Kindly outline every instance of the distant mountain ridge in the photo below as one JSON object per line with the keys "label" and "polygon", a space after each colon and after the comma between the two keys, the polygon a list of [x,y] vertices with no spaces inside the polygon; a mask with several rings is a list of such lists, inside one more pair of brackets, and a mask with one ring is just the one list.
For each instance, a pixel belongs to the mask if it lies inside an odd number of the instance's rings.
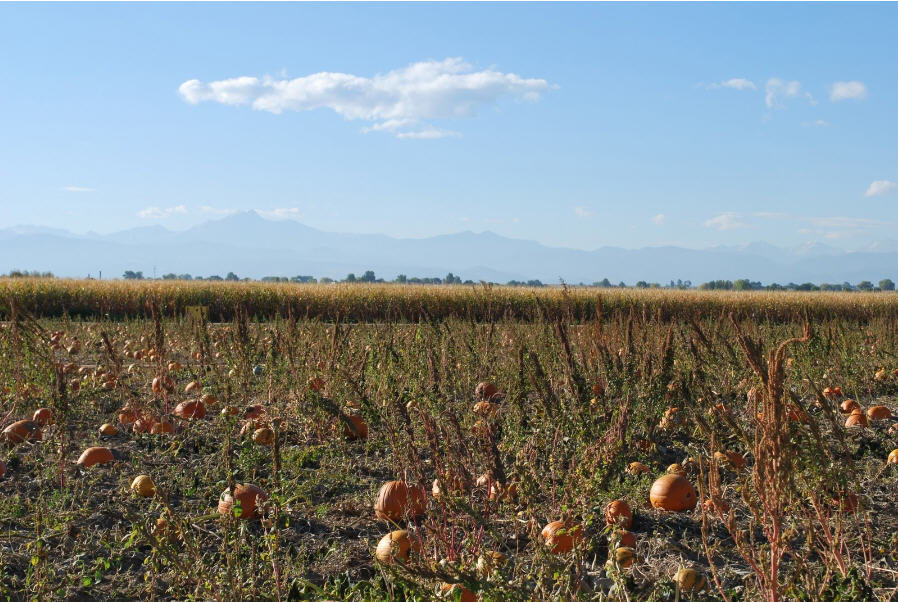
{"label": "distant mountain ridge", "polygon": [[103,278],[120,277],[125,270],[141,271],[146,275],[172,273],[205,276],[233,271],[241,277],[312,275],[339,278],[373,269],[378,277],[391,279],[400,274],[422,277],[444,277],[449,271],[463,279],[497,281],[538,279],[545,283],[590,283],[604,279],[632,284],[640,280],[663,283],[679,279],[697,284],[708,280],[746,278],[766,283],[872,281],[887,277],[898,280],[898,241],[873,242],[866,252],[849,252],[820,243],[781,248],[767,243],[716,247],[700,250],[669,246],[628,249],[606,246],[592,251],[546,246],[536,242],[504,237],[491,232],[466,232],[415,239],[400,239],[378,234],[328,233],[291,220],[271,221],[249,211],[206,222],[184,231],[172,231],[160,226],[139,227],[106,235],[93,233],[78,235],[63,230],[33,226],[18,226],[0,230],[0,274],[13,269],[51,271],[58,276],[81,277],[103,273]]}

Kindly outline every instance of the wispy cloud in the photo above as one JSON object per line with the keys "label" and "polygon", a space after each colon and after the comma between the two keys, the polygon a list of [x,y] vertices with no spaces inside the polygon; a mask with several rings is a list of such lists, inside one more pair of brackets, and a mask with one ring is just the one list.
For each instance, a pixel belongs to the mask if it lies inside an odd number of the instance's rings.
{"label": "wispy cloud", "polygon": [[878,180],[871,183],[864,196],[870,197],[882,195],[896,188],[896,183],[888,180]]}
{"label": "wispy cloud", "polygon": [[137,216],[143,219],[164,219],[176,214],[185,214],[189,212],[184,205],[179,205],[174,207],[162,208],[155,206],[150,206],[137,212]]}
{"label": "wispy cloud", "polygon": [[[783,108],[785,99],[800,97],[802,94],[801,83],[797,81],[787,81],[777,78],[771,78],[766,82],[765,89],[765,103],[768,108]],[[803,94],[813,103],[815,103],[813,97],[807,92]]]}
{"label": "wispy cloud", "polygon": [[757,88],[756,84],[752,81],[744,78],[732,78],[727,80],[706,85],[705,87],[709,89],[715,89],[726,88],[738,90],[756,90]]}
{"label": "wispy cloud", "polygon": [[78,186],[66,186],[61,188],[61,190],[68,192],[80,193],[93,192],[96,190],[94,188]]}
{"label": "wispy cloud", "polygon": [[866,86],[863,82],[857,81],[850,81],[846,82],[834,82],[830,88],[830,100],[834,102],[845,100],[861,100],[867,97],[868,91]]}
{"label": "wispy cloud", "polygon": [[804,122],[802,125],[805,127],[826,127],[830,126],[830,123],[821,119],[809,122]]}
{"label": "wispy cloud", "polygon": [[720,231],[724,231],[748,227],[749,225],[740,214],[733,212],[726,212],[706,220],[702,223],[705,227],[712,228]]}
{"label": "wispy cloud", "polygon": [[205,83],[197,79],[186,81],[178,88],[183,99],[192,104],[208,101],[231,105],[249,105],[254,109],[280,114],[284,111],[305,111],[321,108],[331,109],[348,120],[362,120],[374,124],[362,131],[388,131],[401,138],[433,139],[457,134],[436,129],[429,124],[430,120],[463,118],[473,116],[479,107],[493,103],[503,97],[513,97],[535,101],[543,93],[554,87],[544,79],[526,78],[492,69],[476,70],[460,58],[448,58],[442,61],[423,61],[368,78],[346,73],[321,72],[293,79],[245,76]]}
{"label": "wispy cloud", "polygon": [[302,214],[299,208],[295,207],[288,208],[277,208],[268,210],[256,209],[257,213],[262,216],[271,219],[298,219],[302,217]]}
{"label": "wispy cloud", "polygon": [[595,213],[592,211],[585,207],[579,206],[573,209],[574,213],[579,217],[584,218],[591,217]]}
{"label": "wispy cloud", "polygon": [[658,214],[657,214],[651,218],[652,223],[656,224],[657,225],[662,225],[666,222],[666,218],[665,214],[660,213]]}
{"label": "wispy cloud", "polygon": [[231,215],[236,213],[240,210],[231,208],[217,208],[212,206],[206,205],[200,206],[200,211],[205,214],[214,215]]}

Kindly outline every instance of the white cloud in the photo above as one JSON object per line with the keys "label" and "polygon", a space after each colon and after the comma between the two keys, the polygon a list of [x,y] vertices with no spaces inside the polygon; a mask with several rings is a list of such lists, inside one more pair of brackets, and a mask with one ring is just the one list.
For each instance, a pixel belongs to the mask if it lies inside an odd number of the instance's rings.
{"label": "white cloud", "polygon": [[174,214],[185,214],[188,212],[186,207],[183,205],[179,205],[174,207],[162,208],[151,206],[139,211],[137,214],[140,218],[147,219],[164,219]]}
{"label": "white cloud", "polygon": [[586,208],[587,207],[578,206],[573,209],[574,213],[579,217],[584,218],[590,217],[595,214],[593,211]]}
{"label": "white cloud", "polygon": [[715,229],[722,231],[748,227],[749,223],[745,222],[740,214],[732,212],[727,212],[704,221],[703,224],[706,227]]}
{"label": "white cloud", "polygon": [[855,100],[861,100],[866,98],[868,91],[866,85],[859,81],[850,81],[846,82],[835,82],[830,88],[830,100],[834,102],[848,99]]}
{"label": "white cloud", "polygon": [[90,192],[94,192],[95,190],[94,188],[77,186],[66,186],[61,188],[61,190],[69,192],[81,193]]}
{"label": "white cloud", "polygon": [[716,83],[709,84],[706,88],[711,89],[727,88],[739,90],[756,90],[757,87],[753,81],[743,78],[732,78],[727,80]]}
{"label": "white cloud", "polygon": [[804,122],[802,125],[805,127],[826,127],[830,126],[830,123],[821,119],[810,122]]}
{"label": "white cloud", "polygon": [[801,86],[799,81],[785,81],[778,78],[770,78],[767,82],[765,88],[765,103],[768,108],[782,107],[784,99],[798,97],[801,93]]}
{"label": "white cloud", "polygon": [[896,183],[888,180],[878,180],[871,183],[866,192],[865,196],[869,197],[882,195],[896,188]]}
{"label": "white cloud", "polygon": [[298,207],[292,207],[290,208],[277,208],[269,210],[262,210],[260,209],[256,210],[259,215],[271,219],[297,219],[303,217]]}
{"label": "white cloud", "polygon": [[664,224],[666,220],[666,216],[663,214],[657,214],[651,218],[651,220],[654,224],[658,225],[662,225]]}
{"label": "white cloud", "polygon": [[305,111],[321,108],[329,108],[348,120],[361,120],[374,123],[363,131],[388,131],[399,137],[412,138],[436,138],[454,134],[433,128],[427,122],[431,120],[471,117],[480,106],[495,102],[502,97],[510,96],[530,100],[538,99],[541,93],[554,87],[543,79],[530,79],[490,69],[475,71],[471,65],[458,58],[449,58],[442,61],[422,61],[369,78],[345,73],[321,72],[292,79],[259,78],[245,76],[205,83],[195,79],[183,82],[178,90],[183,99],[192,104],[208,101],[231,105],[249,105],[254,109],[279,114],[286,110]]}

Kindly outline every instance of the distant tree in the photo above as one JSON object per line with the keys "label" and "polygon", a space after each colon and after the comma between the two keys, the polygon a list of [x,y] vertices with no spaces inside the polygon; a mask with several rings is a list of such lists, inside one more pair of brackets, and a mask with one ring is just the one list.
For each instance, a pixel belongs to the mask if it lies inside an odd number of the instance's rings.
{"label": "distant tree", "polygon": [[642,281],[639,281],[635,284],[636,288],[649,288],[649,284],[645,281],[640,280]]}
{"label": "distant tree", "polygon": [[188,273],[184,273],[186,274],[182,274],[178,275],[178,279],[183,280],[191,280],[194,278]]}
{"label": "distant tree", "polygon": [[376,281],[376,277],[374,271],[368,269],[358,280],[362,282],[368,283],[372,283]]}
{"label": "distant tree", "polygon": [[125,279],[132,280],[139,280],[143,279],[142,271],[136,271],[128,270],[124,272],[123,277]]}
{"label": "distant tree", "polygon": [[225,278],[225,280],[230,281],[238,281],[241,279],[233,272],[228,272],[228,273]]}
{"label": "distant tree", "polygon": [[290,278],[290,282],[299,283],[315,283],[318,281],[313,276],[303,275],[298,275]]}
{"label": "distant tree", "polygon": [[863,291],[871,291],[873,290],[873,286],[872,282],[864,280],[864,281],[859,282],[857,285],[857,289]]}
{"label": "distant tree", "polygon": [[162,275],[162,279],[165,280],[173,280],[177,279],[177,275],[173,273],[169,273]]}
{"label": "distant tree", "polygon": [[407,276],[404,274],[400,274],[396,276],[395,282],[398,283],[403,284],[407,282]]}
{"label": "distant tree", "polygon": [[211,275],[206,278],[206,280],[213,281],[221,281],[224,279],[218,275]]}
{"label": "distant tree", "polygon": [[319,282],[323,284],[329,284],[334,282],[335,281],[331,278],[327,277],[324,277],[320,278]]}
{"label": "distant tree", "polygon": [[626,288],[627,286],[624,281],[620,281],[618,285],[619,288]]}
{"label": "distant tree", "polygon": [[878,284],[880,289],[883,291],[895,291],[895,283],[889,278],[884,279],[880,280]]}

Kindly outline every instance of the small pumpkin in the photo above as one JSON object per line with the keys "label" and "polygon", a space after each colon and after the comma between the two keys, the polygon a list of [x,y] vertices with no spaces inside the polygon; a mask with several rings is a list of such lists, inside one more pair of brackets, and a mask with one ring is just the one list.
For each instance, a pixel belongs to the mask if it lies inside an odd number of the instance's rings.
{"label": "small pumpkin", "polygon": [[478,401],[473,408],[473,412],[477,415],[485,417],[490,417],[494,416],[498,413],[499,405],[488,401]]}
{"label": "small pumpkin", "polygon": [[674,463],[667,467],[666,473],[671,474],[685,476],[686,472],[685,468],[679,463]]}
{"label": "small pumpkin", "polygon": [[184,393],[189,394],[197,389],[201,388],[201,384],[196,381],[191,381],[185,386]]}
{"label": "small pumpkin", "polygon": [[458,583],[453,584],[447,583],[442,583],[440,586],[440,597],[444,597],[451,600],[455,600],[461,602],[477,602],[477,596],[462,584]]}
{"label": "small pumpkin", "polygon": [[620,529],[615,531],[611,538],[616,541],[618,546],[633,548],[636,546],[636,538],[634,533],[628,530],[624,530]]}
{"label": "small pumpkin", "polygon": [[262,404],[255,404],[246,407],[243,412],[243,418],[249,420],[250,420],[262,417],[266,412],[266,411]]}
{"label": "small pumpkin", "polygon": [[476,565],[477,570],[486,576],[488,576],[497,569],[507,564],[508,559],[503,553],[496,551],[491,551],[479,556]]}
{"label": "small pumpkin", "polygon": [[614,500],[607,505],[605,511],[605,520],[607,525],[622,527],[627,529],[631,527],[633,518],[632,510],[628,503],[622,500]]}
{"label": "small pumpkin", "polygon": [[650,491],[650,501],[653,507],[670,511],[685,511],[693,509],[698,501],[695,489],[685,477],[675,474],[668,474],[661,477],[654,482]]}
{"label": "small pumpkin", "polygon": [[205,417],[206,413],[206,408],[204,403],[200,400],[190,400],[179,403],[174,409],[173,414],[184,419],[201,419]]}
{"label": "small pumpkin", "polygon": [[861,409],[853,410],[846,420],[845,425],[846,428],[852,427],[856,427],[863,428],[868,426],[868,420],[866,416]]}
{"label": "small pumpkin", "polygon": [[152,434],[173,434],[175,431],[174,425],[166,420],[156,421],[153,422],[149,432]]}
{"label": "small pumpkin", "polygon": [[[218,504],[218,510],[220,514],[231,514],[232,512],[239,518],[243,520],[247,520],[255,518],[260,515],[258,514],[259,505],[268,498],[267,494],[259,487],[253,484],[247,483],[235,485],[233,495],[229,489],[225,489],[220,496]],[[235,499],[239,504],[239,508],[235,509]]]}
{"label": "small pumpkin", "polygon": [[44,407],[46,408],[41,408],[35,411],[33,415],[32,420],[37,423],[41,426],[45,426],[53,424],[54,422],[53,414],[51,409]]}
{"label": "small pumpkin", "polygon": [[14,445],[28,441],[30,442],[42,440],[42,430],[40,426],[37,422],[30,420],[20,420],[9,425],[3,430],[2,435],[3,440],[9,445]]}
{"label": "small pumpkin", "polygon": [[138,475],[131,483],[130,488],[132,492],[141,497],[153,497],[156,492],[156,488],[152,478],[148,475]]}
{"label": "small pumpkin", "polygon": [[269,446],[273,444],[274,440],[274,432],[269,426],[263,426],[254,430],[252,437],[253,441],[258,445]]}
{"label": "small pumpkin", "polygon": [[384,564],[391,564],[397,561],[404,563],[409,561],[412,554],[416,555],[420,553],[422,548],[420,539],[405,529],[393,531],[385,535],[379,542],[376,548],[375,556],[378,561]]}
{"label": "small pumpkin", "polygon": [[488,401],[500,392],[499,391],[498,387],[492,383],[484,381],[478,384],[475,388],[475,397],[479,400],[484,401]]}
{"label": "small pumpkin", "polygon": [[118,431],[115,426],[110,423],[104,423],[99,429],[99,433],[104,436],[114,436],[118,434]]}
{"label": "small pumpkin", "polygon": [[112,462],[116,460],[116,455],[109,447],[90,447],[83,452],[76,463],[84,468],[88,468],[98,464],[104,464]]}
{"label": "small pumpkin", "polygon": [[545,545],[550,548],[551,552],[555,554],[561,554],[569,552],[573,549],[575,542],[579,542],[583,540],[582,530],[580,526],[561,520],[551,522],[544,526],[541,532],[541,536],[545,541]]}
{"label": "small pumpkin", "polygon": [[617,565],[623,568],[627,568],[633,565],[637,558],[635,550],[631,547],[625,546],[620,546],[614,550],[614,559]]}
{"label": "small pumpkin", "polygon": [[637,475],[650,472],[650,468],[646,465],[640,462],[631,462],[628,467],[627,472],[632,475]]}
{"label": "small pumpkin", "polygon": [[707,580],[703,574],[691,568],[680,568],[674,577],[674,580],[680,592],[687,593],[692,593],[700,591],[705,588],[707,584]]}
{"label": "small pumpkin", "polygon": [[132,424],[137,420],[138,416],[136,412],[132,409],[128,408],[123,408],[119,410],[118,419],[121,424]]}
{"label": "small pumpkin", "polygon": [[218,400],[214,394],[206,393],[201,397],[201,401],[207,406],[212,406],[217,404]]}
{"label": "small pumpkin", "polygon": [[397,522],[407,515],[414,518],[422,515],[426,508],[426,493],[423,487],[415,486],[410,486],[404,481],[394,480],[384,484],[379,491],[374,506],[375,515],[380,519]]}
{"label": "small pumpkin", "polygon": [[354,440],[363,440],[368,438],[368,426],[364,421],[361,416],[353,413],[347,413],[345,416],[347,420],[351,425],[344,423],[344,435],[347,439]]}
{"label": "small pumpkin", "polygon": [[867,411],[867,415],[870,420],[886,420],[892,418],[892,413],[890,409],[884,406],[871,406]]}
{"label": "small pumpkin", "polygon": [[845,399],[840,405],[840,412],[844,414],[849,414],[855,410],[860,409],[859,404],[855,400],[851,399]]}

